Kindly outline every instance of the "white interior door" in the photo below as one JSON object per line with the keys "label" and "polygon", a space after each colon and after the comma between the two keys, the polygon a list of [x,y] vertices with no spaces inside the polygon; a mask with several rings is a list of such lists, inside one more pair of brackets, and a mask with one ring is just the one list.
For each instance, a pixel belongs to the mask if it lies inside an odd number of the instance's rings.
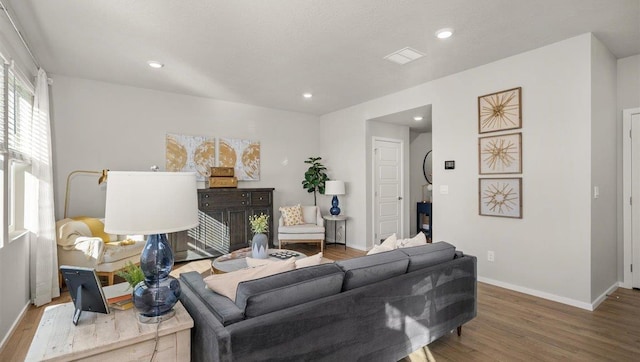
{"label": "white interior door", "polygon": [[631,193],[632,202],[631,203],[631,216],[632,220],[631,225],[632,247],[632,262],[633,267],[632,276],[632,288],[640,288],[640,113],[635,113],[631,115]]}
{"label": "white interior door", "polygon": [[381,239],[382,240],[395,233],[399,238],[403,237],[402,232],[403,219],[402,210],[403,201],[402,198],[403,173],[402,168],[402,141],[398,140],[382,139],[374,139],[374,243],[379,244]]}

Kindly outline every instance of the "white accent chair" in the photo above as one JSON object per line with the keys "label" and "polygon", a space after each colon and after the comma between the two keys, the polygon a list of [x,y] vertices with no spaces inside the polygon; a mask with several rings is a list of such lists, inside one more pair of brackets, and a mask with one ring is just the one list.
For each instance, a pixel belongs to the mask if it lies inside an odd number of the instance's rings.
{"label": "white accent chair", "polygon": [[319,243],[320,245],[321,253],[323,251],[325,235],[324,219],[322,217],[319,206],[301,206],[303,219],[305,223],[298,225],[285,226],[282,214],[279,219],[278,233],[279,247],[281,250],[285,244],[292,243]]}

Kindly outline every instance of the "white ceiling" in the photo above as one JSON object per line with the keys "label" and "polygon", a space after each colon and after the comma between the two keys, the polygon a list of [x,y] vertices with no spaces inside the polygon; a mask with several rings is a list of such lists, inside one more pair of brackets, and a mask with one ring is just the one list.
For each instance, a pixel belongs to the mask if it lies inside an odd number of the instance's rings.
{"label": "white ceiling", "polygon": [[[314,114],[324,114],[467,69],[591,31],[619,58],[640,54],[640,0],[256,0],[84,0],[3,0],[13,13],[38,60],[49,73],[77,77]],[[398,65],[382,59],[385,55],[408,46],[427,55],[406,65]],[[452,38],[443,41],[434,37],[435,30],[449,26],[456,31]],[[158,60],[166,65],[160,70],[150,69],[147,60]],[[300,94],[307,91],[314,93],[311,100],[304,100]]]}

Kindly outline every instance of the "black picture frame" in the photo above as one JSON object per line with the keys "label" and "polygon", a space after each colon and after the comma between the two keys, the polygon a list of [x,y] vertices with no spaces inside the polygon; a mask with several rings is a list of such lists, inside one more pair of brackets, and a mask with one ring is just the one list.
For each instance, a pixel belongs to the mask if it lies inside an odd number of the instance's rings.
{"label": "black picture frame", "polygon": [[64,265],[60,267],[60,271],[64,279],[75,307],[75,310],[72,321],[77,326],[82,311],[87,311],[108,314],[109,310],[108,304],[97,275],[94,268],[90,268]]}

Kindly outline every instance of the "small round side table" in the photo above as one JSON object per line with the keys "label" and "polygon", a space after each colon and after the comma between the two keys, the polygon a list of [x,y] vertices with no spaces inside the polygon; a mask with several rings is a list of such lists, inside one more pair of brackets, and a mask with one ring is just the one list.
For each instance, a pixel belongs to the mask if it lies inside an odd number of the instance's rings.
{"label": "small round side table", "polygon": [[[346,251],[347,244],[346,239],[346,225],[348,217],[343,215],[323,215],[323,219],[327,221],[333,222],[334,226],[334,237],[332,242],[326,242],[325,245],[344,245]],[[338,222],[343,222],[344,226],[343,243],[338,242],[337,232],[338,226]]]}

